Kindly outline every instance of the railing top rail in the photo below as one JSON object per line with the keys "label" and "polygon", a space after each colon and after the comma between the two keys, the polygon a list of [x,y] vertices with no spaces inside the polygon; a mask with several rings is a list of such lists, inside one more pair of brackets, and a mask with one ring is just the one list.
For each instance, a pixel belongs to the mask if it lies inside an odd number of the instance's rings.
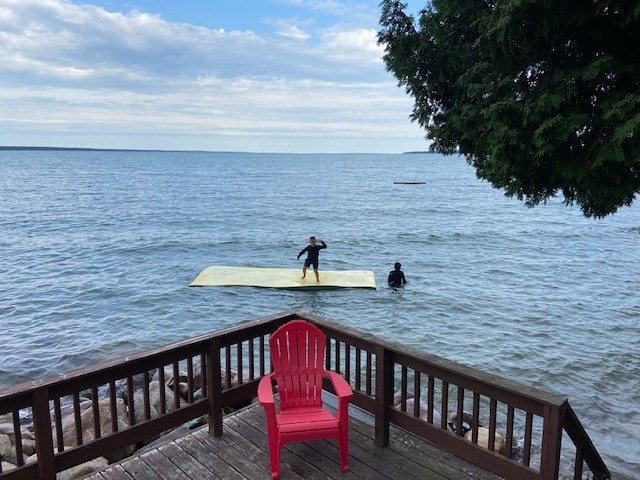
{"label": "railing top rail", "polygon": [[319,325],[330,331],[335,333],[338,339],[352,338],[361,345],[366,344],[373,349],[377,346],[385,349],[400,357],[411,359],[464,378],[474,382],[479,382],[496,387],[509,393],[555,407],[561,407],[567,400],[567,396],[538,389],[519,382],[502,377],[431,354],[426,353],[416,348],[385,339],[363,331],[347,326],[317,315],[305,312],[294,311],[299,317]]}

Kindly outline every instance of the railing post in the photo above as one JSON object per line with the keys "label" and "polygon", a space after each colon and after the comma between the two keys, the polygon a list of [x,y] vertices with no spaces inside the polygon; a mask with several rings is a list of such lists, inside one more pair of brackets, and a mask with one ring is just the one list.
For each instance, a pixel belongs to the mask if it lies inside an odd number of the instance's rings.
{"label": "railing post", "polygon": [[390,408],[393,398],[393,365],[391,356],[391,352],[380,346],[376,346],[375,350],[376,358],[376,377],[375,388],[376,392],[375,401],[375,442],[377,446],[384,447],[388,446],[390,434]]}
{"label": "railing post", "polygon": [[33,417],[36,440],[36,447],[38,455],[39,480],[55,480],[56,474],[55,456],[53,446],[52,429],[49,405],[48,391],[46,387],[42,387],[33,392],[32,403]]}
{"label": "railing post", "polygon": [[208,359],[207,364],[208,368],[207,383],[209,414],[209,433],[215,437],[219,437],[223,435],[222,381],[220,355],[220,341],[217,337],[209,341],[207,356]]}
{"label": "railing post", "polygon": [[543,480],[554,480],[558,478],[560,462],[561,444],[563,429],[564,408],[565,404],[559,406],[545,405],[543,417],[544,421],[542,437],[542,459],[540,471],[540,475]]}

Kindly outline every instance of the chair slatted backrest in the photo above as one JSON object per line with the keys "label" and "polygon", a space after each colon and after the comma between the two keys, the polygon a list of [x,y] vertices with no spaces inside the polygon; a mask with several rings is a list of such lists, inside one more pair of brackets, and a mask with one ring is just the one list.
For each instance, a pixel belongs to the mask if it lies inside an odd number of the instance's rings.
{"label": "chair slatted backrest", "polygon": [[315,326],[303,320],[294,320],[280,327],[270,336],[269,341],[271,358],[274,370],[273,377],[277,382],[280,399],[280,409],[310,406],[321,406],[322,379],[324,371],[324,358],[326,339],[326,335]]}

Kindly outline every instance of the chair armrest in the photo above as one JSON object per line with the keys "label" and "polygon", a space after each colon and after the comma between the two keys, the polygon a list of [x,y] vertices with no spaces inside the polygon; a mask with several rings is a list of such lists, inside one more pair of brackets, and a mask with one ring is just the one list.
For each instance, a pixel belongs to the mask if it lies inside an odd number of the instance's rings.
{"label": "chair armrest", "polygon": [[336,372],[330,371],[326,371],[326,375],[327,374],[333,386],[337,396],[340,400],[344,398],[347,402],[353,397],[353,392],[351,388],[344,378]]}
{"label": "chair armrest", "polygon": [[272,374],[266,375],[260,380],[257,391],[259,403],[266,408],[268,406],[273,407],[274,403],[274,398],[272,382]]}
{"label": "chair armrest", "polygon": [[330,371],[326,371],[336,393],[338,401],[337,416],[341,425],[348,425],[348,416],[349,404],[353,396],[353,392],[351,388],[344,378],[336,372]]}
{"label": "chair armrest", "polygon": [[264,408],[265,412],[268,436],[271,439],[276,438],[278,430],[272,382],[272,374],[268,374],[261,379],[259,383],[257,392],[260,405]]}

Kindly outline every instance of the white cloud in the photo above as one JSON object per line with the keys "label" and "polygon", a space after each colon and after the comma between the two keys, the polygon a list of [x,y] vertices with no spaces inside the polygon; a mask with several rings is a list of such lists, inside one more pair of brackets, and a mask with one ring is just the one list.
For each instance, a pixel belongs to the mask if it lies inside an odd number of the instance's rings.
{"label": "white cloud", "polygon": [[300,28],[301,27],[305,28],[312,24],[314,20],[308,20],[302,21],[295,19],[267,19],[263,22],[274,27],[276,31],[276,35],[287,38],[297,40],[306,40],[310,38],[310,34]]}
{"label": "white cloud", "polygon": [[[111,13],[96,6],[75,4],[64,0],[0,0],[0,132],[0,144],[22,144],[7,135],[29,135],[32,131],[35,138],[71,138],[74,131],[95,143],[101,139],[107,145],[71,145],[100,147],[114,145],[114,138],[156,135],[163,141],[173,135],[185,142],[230,136],[270,135],[276,138],[305,135],[318,138],[316,145],[328,147],[327,136],[353,136],[382,144],[385,135],[396,130],[406,136],[410,102],[384,69],[374,28],[348,28],[344,24],[316,32],[313,42],[307,30],[314,25],[312,19],[269,20],[278,34],[272,38],[249,31],[228,31],[168,22],[160,16],[137,12]],[[339,2],[303,2],[306,7],[339,10],[344,5]],[[145,144],[125,148],[155,148]],[[418,131],[411,127],[409,137]],[[63,129],[73,124],[73,131]]]}
{"label": "white cloud", "polygon": [[368,69],[372,60],[378,61],[369,75],[383,71],[374,30],[330,31],[322,33],[320,44],[289,43],[289,40],[306,40],[310,35],[303,30],[311,21],[272,20],[284,39],[262,37],[253,32],[214,30],[183,24],[172,24],[155,15],[144,14],[134,11],[128,14],[110,13],[100,8],[89,6],[80,6],[66,2],[51,0],[40,2],[40,9],[33,8],[34,0],[14,7],[13,12],[21,21],[0,32],[0,53],[4,61],[0,71],[24,70],[33,65],[33,81],[49,81],[48,75],[57,72],[89,72],[96,81],[114,82],[113,73],[128,69],[139,72],[135,77],[141,79],[146,76],[157,80],[164,77],[185,76],[196,77],[209,74],[225,77],[270,75],[277,72],[293,78],[304,78],[324,70],[326,77],[355,74],[354,61],[364,60]]}
{"label": "white cloud", "polygon": [[357,61],[364,65],[370,66],[372,64],[381,65],[381,59],[384,52],[383,47],[377,44],[377,32],[373,29],[358,29],[346,31],[328,31],[323,34],[323,42],[322,46],[324,54],[329,55],[344,62],[353,61]]}

